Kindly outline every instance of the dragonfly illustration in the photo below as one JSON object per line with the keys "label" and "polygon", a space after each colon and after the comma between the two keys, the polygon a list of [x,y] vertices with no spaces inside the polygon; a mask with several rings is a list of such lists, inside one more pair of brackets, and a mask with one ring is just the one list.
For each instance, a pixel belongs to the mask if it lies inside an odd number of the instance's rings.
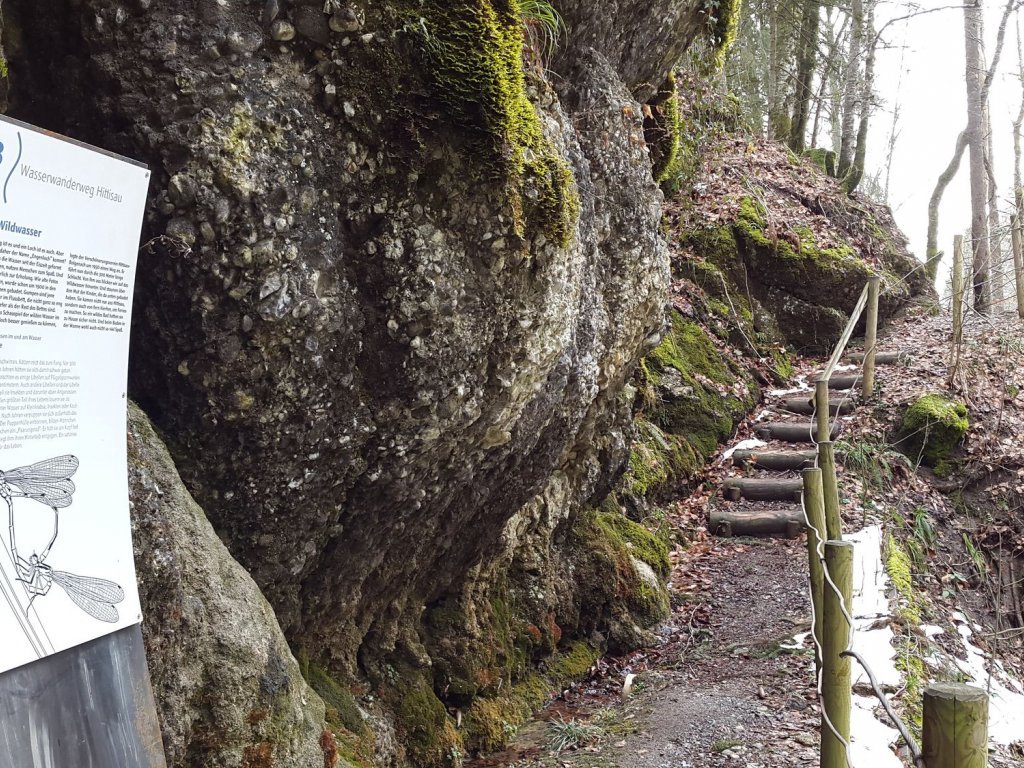
{"label": "dragonfly illustration", "polygon": [[115,605],[124,599],[124,589],[112,581],[94,577],[82,576],[54,569],[36,554],[31,555],[27,561],[15,552],[14,556],[19,576],[31,596],[29,604],[38,597],[46,596],[54,584],[58,585],[78,607],[90,616],[98,620],[115,624],[120,616]]}
{"label": "dragonfly illustration", "polygon": [[14,548],[14,511],[12,499],[17,498],[31,499],[51,508],[55,515],[53,536],[41,557],[44,561],[57,536],[57,509],[69,507],[75,490],[75,483],[70,479],[79,467],[79,459],[72,455],[63,455],[7,471],[0,470],[0,497],[6,502],[9,512],[9,537],[12,556]]}

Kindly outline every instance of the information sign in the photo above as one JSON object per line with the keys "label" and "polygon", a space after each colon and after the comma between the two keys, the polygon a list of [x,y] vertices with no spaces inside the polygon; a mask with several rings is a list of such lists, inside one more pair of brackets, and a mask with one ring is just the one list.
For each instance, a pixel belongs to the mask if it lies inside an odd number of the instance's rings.
{"label": "information sign", "polygon": [[0,521],[0,673],[141,622],[129,520],[125,433],[127,364],[131,310],[139,236],[150,174],[144,166],[0,116]]}

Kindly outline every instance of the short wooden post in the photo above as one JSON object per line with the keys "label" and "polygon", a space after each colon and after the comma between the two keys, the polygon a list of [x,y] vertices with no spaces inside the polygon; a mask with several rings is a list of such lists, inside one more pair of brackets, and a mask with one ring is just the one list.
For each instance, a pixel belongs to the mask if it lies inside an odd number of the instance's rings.
{"label": "short wooden post", "polygon": [[985,768],[988,764],[988,694],[980,688],[956,683],[934,683],[924,691],[922,751],[926,768]]}
{"label": "short wooden post", "polygon": [[827,539],[838,541],[842,539],[842,523],[839,499],[834,444],[830,441],[823,441],[818,443],[818,466],[822,471],[825,523]]}
{"label": "short wooden post", "polygon": [[868,283],[869,288],[867,310],[865,344],[865,355],[863,371],[862,390],[863,397],[868,398],[873,396],[878,317],[880,276],[871,276]]}
{"label": "short wooden post", "polygon": [[[1011,239],[1013,254],[1017,310],[1019,318],[1024,318],[1024,254],[1022,254],[1022,246],[1021,225],[1019,215],[1011,215]],[[1020,206],[1021,190],[1018,190],[1018,206]]]}
{"label": "short wooden post", "polygon": [[824,620],[823,603],[823,538],[825,534],[824,501],[822,483],[822,473],[819,467],[802,470],[803,490],[803,504],[808,523],[807,538],[809,561],[810,585],[813,613],[813,632],[816,673],[819,677],[822,669],[821,652]]}
{"label": "short wooden post", "polygon": [[852,610],[852,589],[853,543],[832,540],[825,542],[825,568],[835,587],[826,581],[824,585],[823,666],[822,684],[821,768],[847,768],[845,742],[849,743],[851,700],[851,663],[849,658],[840,655],[848,649],[850,634],[849,616]]}
{"label": "short wooden post", "polygon": [[830,413],[829,396],[829,383],[828,379],[818,378],[815,382],[815,394],[814,399],[817,429],[817,440],[829,439],[830,433],[829,417]]}

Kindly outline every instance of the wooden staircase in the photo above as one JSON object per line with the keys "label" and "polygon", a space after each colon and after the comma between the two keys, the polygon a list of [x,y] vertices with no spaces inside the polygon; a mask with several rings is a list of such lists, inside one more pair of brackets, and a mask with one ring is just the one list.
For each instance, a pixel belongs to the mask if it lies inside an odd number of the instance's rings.
{"label": "wooden staircase", "polygon": [[[813,419],[815,412],[813,392],[805,396],[785,398],[769,406],[793,416],[784,420],[761,423],[754,426],[753,434],[767,445],[754,449],[735,449],[731,456],[733,471],[721,485],[722,499],[716,501],[709,515],[709,532],[721,536],[775,536],[796,537],[805,530],[805,521],[801,503],[803,485],[801,470],[814,467],[817,460],[818,422]],[[829,416],[850,415],[857,409],[860,373],[830,376],[827,387],[842,394],[829,402]],[[874,363],[884,365],[904,364],[907,359],[898,353],[877,352]],[[839,436],[839,423],[831,420],[828,439],[833,440]],[[863,353],[852,353],[845,359],[854,364],[863,362]]]}

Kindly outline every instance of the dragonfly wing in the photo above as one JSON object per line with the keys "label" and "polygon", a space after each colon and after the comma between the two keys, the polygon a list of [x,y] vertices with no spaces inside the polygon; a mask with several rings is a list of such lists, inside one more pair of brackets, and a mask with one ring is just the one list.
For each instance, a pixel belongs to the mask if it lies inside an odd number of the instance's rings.
{"label": "dragonfly wing", "polygon": [[72,455],[64,455],[14,469],[3,473],[3,480],[10,485],[17,487],[23,495],[56,508],[66,507],[71,504],[75,486],[70,477],[77,471],[79,464],[78,458]]}
{"label": "dragonfly wing", "polygon": [[54,582],[58,584],[78,607],[94,618],[109,623],[115,623],[119,617],[118,610],[112,605],[124,599],[124,590],[114,582],[98,578],[82,576],[55,570],[52,574]]}

